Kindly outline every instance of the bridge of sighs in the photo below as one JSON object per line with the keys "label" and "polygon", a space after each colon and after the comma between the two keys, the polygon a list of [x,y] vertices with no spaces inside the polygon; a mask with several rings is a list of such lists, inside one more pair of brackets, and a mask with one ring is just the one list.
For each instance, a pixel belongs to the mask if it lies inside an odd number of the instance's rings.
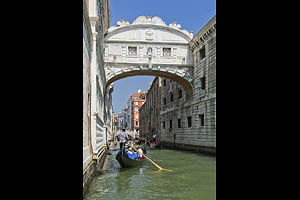
{"label": "bridge of sighs", "polygon": [[189,47],[189,42],[192,38],[193,34],[185,30],[181,30],[181,26],[175,22],[168,25],[159,17],[145,16],[140,16],[134,20],[131,24],[124,19],[117,22],[117,27],[113,26],[108,29],[108,33],[104,39],[104,57],[106,77],[106,88],[115,81],[126,77],[140,75],[148,75],[164,77],[175,81],[184,87],[187,99],[192,96],[193,66],[192,53]]}

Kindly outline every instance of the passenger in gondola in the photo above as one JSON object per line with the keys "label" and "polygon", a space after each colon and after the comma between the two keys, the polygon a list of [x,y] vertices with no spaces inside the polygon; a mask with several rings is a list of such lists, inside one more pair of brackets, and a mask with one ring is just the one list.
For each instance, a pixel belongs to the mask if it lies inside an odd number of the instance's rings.
{"label": "passenger in gondola", "polygon": [[131,146],[129,149],[126,149],[127,153],[128,154],[132,155],[133,154]]}
{"label": "passenger in gondola", "polygon": [[129,158],[136,160],[138,159],[138,154],[136,152],[132,152],[132,148],[131,147],[128,149],[126,149],[127,155]]}
{"label": "passenger in gondola", "polygon": [[138,155],[138,158],[139,160],[143,158],[144,158],[143,153],[143,151],[139,145],[138,148],[138,153],[137,151]]}

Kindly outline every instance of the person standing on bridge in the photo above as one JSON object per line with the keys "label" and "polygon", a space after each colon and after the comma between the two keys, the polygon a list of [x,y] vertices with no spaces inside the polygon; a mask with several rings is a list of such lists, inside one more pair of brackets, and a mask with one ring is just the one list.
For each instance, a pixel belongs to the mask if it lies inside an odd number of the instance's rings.
{"label": "person standing on bridge", "polygon": [[120,149],[121,152],[123,149],[123,147],[126,141],[129,140],[127,133],[125,133],[125,129],[123,127],[120,132],[119,132],[117,136],[119,141]]}

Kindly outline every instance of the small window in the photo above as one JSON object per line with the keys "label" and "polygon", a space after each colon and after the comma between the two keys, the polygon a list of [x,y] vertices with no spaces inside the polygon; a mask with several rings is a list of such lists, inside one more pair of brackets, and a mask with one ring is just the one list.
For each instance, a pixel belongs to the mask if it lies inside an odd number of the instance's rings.
{"label": "small window", "polygon": [[166,105],[166,98],[164,98],[163,101],[164,101],[164,105]]}
{"label": "small window", "polygon": [[181,89],[177,92],[179,93],[179,97],[177,98],[181,99],[182,97],[182,89]]}
{"label": "small window", "polygon": [[163,48],[163,56],[171,56],[171,48]]}
{"label": "small window", "polygon": [[145,94],[141,94],[140,97],[141,99],[145,99],[145,97],[146,99]]}
{"label": "small window", "polygon": [[137,55],[137,47],[128,47],[128,55]]}
{"label": "small window", "polygon": [[170,129],[172,129],[172,120],[170,120]]}
{"label": "small window", "polygon": [[199,57],[200,55],[200,59],[201,61],[204,57],[205,59],[206,54],[205,56],[205,46],[204,46],[200,49],[199,54],[200,54]]}
{"label": "small window", "polygon": [[170,101],[173,102],[173,93],[171,93],[170,96]]}
{"label": "small window", "polygon": [[204,114],[200,114],[202,115],[199,115],[200,126],[204,126]]}
{"label": "small window", "polygon": [[178,128],[181,128],[181,119],[178,119]]}
{"label": "small window", "polygon": [[192,117],[187,117],[188,125],[188,127],[191,127],[192,125]]}
{"label": "small window", "polygon": [[205,89],[206,82],[205,77],[205,76],[201,78],[200,79],[201,89]]}
{"label": "small window", "polygon": [[138,121],[136,121],[136,126],[138,126]]}
{"label": "small window", "polygon": [[166,79],[164,79],[163,82],[164,88],[166,85]]}
{"label": "small window", "polygon": [[165,129],[165,122],[163,122],[163,129]]}

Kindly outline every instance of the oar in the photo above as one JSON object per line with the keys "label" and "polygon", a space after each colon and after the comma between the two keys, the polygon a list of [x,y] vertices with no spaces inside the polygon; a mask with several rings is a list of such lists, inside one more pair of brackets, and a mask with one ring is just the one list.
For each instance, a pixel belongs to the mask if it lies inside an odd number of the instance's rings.
{"label": "oar", "polygon": [[[151,163],[157,167],[160,171],[163,170],[171,172],[176,172],[174,170],[164,169],[154,162],[149,158],[145,155],[143,156],[148,159]],[[132,144],[132,148],[137,152],[138,152],[133,146]]]}

